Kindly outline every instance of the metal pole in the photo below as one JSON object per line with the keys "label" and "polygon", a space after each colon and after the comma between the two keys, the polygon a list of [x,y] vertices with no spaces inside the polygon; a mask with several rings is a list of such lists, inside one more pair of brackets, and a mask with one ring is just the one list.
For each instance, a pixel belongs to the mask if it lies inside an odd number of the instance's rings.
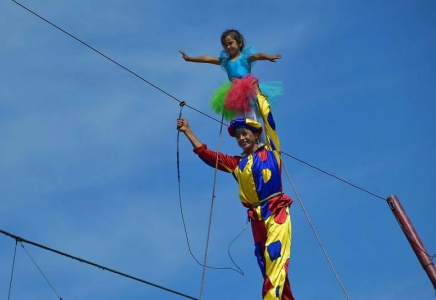
{"label": "metal pole", "polygon": [[395,195],[391,195],[387,200],[388,204],[392,211],[399,224],[411,246],[421,264],[423,268],[427,274],[435,289],[436,289],[436,270],[431,257],[428,253],[418,235],[406,213],[403,208],[399,200]]}

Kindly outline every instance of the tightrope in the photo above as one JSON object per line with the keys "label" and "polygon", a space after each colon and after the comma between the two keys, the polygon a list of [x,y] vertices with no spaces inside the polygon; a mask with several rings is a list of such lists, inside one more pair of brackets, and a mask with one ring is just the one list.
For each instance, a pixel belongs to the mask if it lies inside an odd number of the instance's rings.
{"label": "tightrope", "polygon": [[24,238],[15,235],[0,229],[0,233],[1,233],[14,239],[18,242],[23,242],[54,253],[61,255],[98,268],[102,270],[107,271],[142,283],[173,293],[186,298],[195,300],[199,300],[199,299],[182,293],[162,286],[153,283],[127,274],[92,262],[86,260],[54,249],[48,247],[28,240]]}

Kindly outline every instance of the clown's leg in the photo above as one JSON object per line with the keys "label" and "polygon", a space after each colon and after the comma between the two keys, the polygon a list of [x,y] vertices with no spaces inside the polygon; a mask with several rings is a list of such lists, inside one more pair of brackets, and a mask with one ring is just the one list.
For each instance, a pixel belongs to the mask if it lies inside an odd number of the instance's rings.
{"label": "clown's leg", "polygon": [[287,300],[294,300],[287,275],[290,254],[291,240],[291,223],[289,213],[289,208],[284,208],[275,215],[271,215],[268,219],[259,221],[253,220],[252,223],[253,234],[255,243],[255,254],[264,279],[262,293],[263,299],[268,300],[276,299]]}

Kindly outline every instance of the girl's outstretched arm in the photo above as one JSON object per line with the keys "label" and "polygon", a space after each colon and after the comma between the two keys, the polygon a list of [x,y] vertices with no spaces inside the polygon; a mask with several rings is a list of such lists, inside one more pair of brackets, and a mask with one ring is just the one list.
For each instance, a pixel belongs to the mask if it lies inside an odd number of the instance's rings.
{"label": "girl's outstretched arm", "polygon": [[184,60],[190,62],[203,63],[207,63],[211,64],[220,65],[220,63],[219,58],[215,57],[207,56],[206,55],[194,57],[190,57],[184,52],[182,51],[178,51],[181,53]]}
{"label": "girl's outstretched arm", "polygon": [[281,55],[277,54],[278,55],[270,55],[263,53],[258,53],[251,55],[250,59],[252,60],[250,61],[267,60],[268,60],[272,62],[276,62],[276,60],[281,58]]}

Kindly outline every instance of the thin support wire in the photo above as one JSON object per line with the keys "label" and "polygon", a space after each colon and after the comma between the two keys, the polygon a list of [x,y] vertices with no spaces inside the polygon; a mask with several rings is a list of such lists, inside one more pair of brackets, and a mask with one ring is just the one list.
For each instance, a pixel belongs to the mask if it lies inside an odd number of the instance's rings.
{"label": "thin support wire", "polygon": [[203,291],[204,287],[205,276],[206,266],[208,251],[209,242],[211,229],[212,220],[214,203],[215,197],[216,181],[218,169],[219,159],[219,157],[221,142],[223,123],[224,115],[223,113],[220,127],[218,145],[216,155],[216,160],[214,176],[214,180],[213,184],[212,195],[210,211],[208,228],[207,235],[206,247],[205,252],[203,264],[202,280],[201,281],[200,294],[199,299],[201,300],[202,298]]}
{"label": "thin support wire", "polygon": [[26,249],[22,243],[20,241],[20,244],[29,257],[32,261],[41,274],[45,279],[51,288],[58,297],[61,300],[63,300],[62,299],[53,286],[37,264],[35,260],[34,260],[30,254]]}
{"label": "thin support wire", "polygon": [[21,242],[27,243],[42,249],[58,254],[98,268],[104,271],[106,271],[143,283],[163,290],[186,298],[195,300],[199,300],[199,299],[179,292],[150,282],[121,272],[89,261],[83,259],[45,246],[28,240],[15,235],[0,229],[0,233],[10,237]]}
{"label": "thin support wire", "polygon": [[[42,20],[69,36],[82,44],[100,55],[118,66],[126,71],[130,73],[159,91],[178,102],[181,103],[182,101],[177,98],[156,85],[152,83],[133,71],[126,67],[116,61],[80,39],[48,20],[38,14],[25,6],[14,0],[12,0],[13,2]],[[186,106],[195,111],[205,116],[218,122],[220,122],[219,120],[193,107],[186,105]]]}
{"label": "thin support wire", "polygon": [[310,219],[308,214],[301,199],[291,178],[289,174],[287,169],[282,160],[282,164],[288,179],[295,193],[306,218],[308,221],[311,228],[314,233],[317,240],[330,266],[345,295],[348,300],[350,300],[350,298],[338,274],[335,269],[333,264],[325,249],[323,244],[311,220]]}
{"label": "thin support wire", "polygon": [[365,189],[358,186],[335,175],[325,171],[319,168],[300,159],[287,153],[282,151],[281,153],[297,161],[307,165],[308,166],[321,172],[336,179],[353,187],[369,194],[377,198],[381,199],[385,201],[386,199]]}
{"label": "thin support wire", "polygon": [[[281,155],[280,151],[278,151],[281,163],[289,181],[303,210],[305,216],[308,221],[323,252],[333,272],[343,291],[347,299],[350,300],[350,298],[345,288],[336,271],[330,258],[327,253],[315,228],[311,220],[310,219],[308,214],[294,184],[285,165]],[[262,114],[265,130],[265,134],[267,139],[271,139],[271,135],[267,126],[266,127],[267,122]],[[258,110],[260,112],[259,104],[257,99],[255,99],[255,103]]]}
{"label": "thin support wire", "polygon": [[[101,52],[58,26],[16,1],[12,0],[13,2],[42,20],[84,45],[110,61],[148,84],[166,95],[171,98],[180,103],[184,102],[179,99],[144,78]],[[317,170],[338,180],[350,185],[355,188],[365,192],[375,197],[384,200],[386,199],[369,191],[349,182],[321,169],[285,152],[282,151],[282,155],[283,154],[289,157]],[[222,124],[222,125],[227,126],[227,124],[203,112],[199,110],[192,106],[184,104],[189,108],[203,115],[210,119]]]}
{"label": "thin support wire", "polygon": [[13,277],[14,271],[15,262],[17,249],[17,245],[18,241],[16,240],[15,244],[15,248],[14,252],[12,268],[10,282],[9,287],[8,300],[10,299],[11,292],[12,286]]}

